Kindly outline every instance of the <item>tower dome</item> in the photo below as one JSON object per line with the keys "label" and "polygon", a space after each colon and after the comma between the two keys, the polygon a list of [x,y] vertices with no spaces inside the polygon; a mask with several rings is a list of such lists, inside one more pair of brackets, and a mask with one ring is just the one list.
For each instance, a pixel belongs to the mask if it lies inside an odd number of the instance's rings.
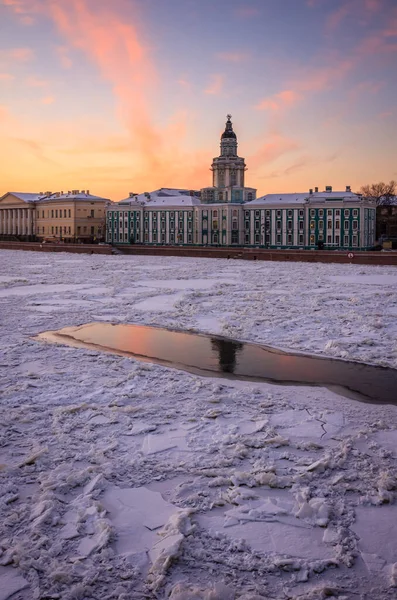
{"label": "tower dome", "polygon": [[229,114],[228,113],[225,129],[221,136],[221,140],[229,138],[236,139],[238,138],[233,130],[233,126],[231,120],[231,115]]}

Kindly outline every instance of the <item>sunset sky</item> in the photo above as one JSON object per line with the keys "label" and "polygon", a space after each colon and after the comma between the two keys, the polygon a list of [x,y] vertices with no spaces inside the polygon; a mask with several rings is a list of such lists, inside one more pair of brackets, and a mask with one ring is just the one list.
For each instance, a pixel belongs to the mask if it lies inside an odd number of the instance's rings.
{"label": "sunset sky", "polygon": [[210,163],[219,153],[219,137],[224,128],[226,114],[230,112],[239,143],[239,154],[247,161],[246,185],[258,188],[258,193],[305,191],[310,187],[332,185],[339,190],[350,184],[355,191],[364,184],[397,177],[397,0],[0,0],[0,196],[9,190],[33,192],[84,189],[115,200],[160,187],[198,188],[211,185]]}

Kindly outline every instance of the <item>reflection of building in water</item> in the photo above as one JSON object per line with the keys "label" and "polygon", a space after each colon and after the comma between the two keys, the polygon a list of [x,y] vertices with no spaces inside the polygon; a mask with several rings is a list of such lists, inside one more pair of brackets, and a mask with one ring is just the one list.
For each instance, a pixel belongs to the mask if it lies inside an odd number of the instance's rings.
{"label": "reflection of building in water", "polygon": [[219,367],[222,372],[226,372],[233,373],[235,369],[236,363],[237,353],[243,348],[243,344],[238,342],[228,340],[218,339],[211,338],[211,345],[212,349],[218,353]]}

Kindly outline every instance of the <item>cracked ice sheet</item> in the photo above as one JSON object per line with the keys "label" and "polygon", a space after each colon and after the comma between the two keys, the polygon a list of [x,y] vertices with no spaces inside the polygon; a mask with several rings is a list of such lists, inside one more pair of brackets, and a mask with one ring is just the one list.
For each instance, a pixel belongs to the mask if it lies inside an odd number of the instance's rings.
{"label": "cracked ice sheet", "polygon": [[109,518],[115,530],[117,538],[115,544],[116,552],[127,557],[137,555],[140,564],[146,563],[146,555],[156,544],[159,540],[156,531],[166,523],[170,517],[178,512],[178,508],[163,500],[160,492],[152,491],[144,487],[124,489],[109,487],[101,498],[101,503],[109,513]]}
{"label": "cracked ice sheet", "polygon": [[7,600],[12,597],[16,599],[15,594],[29,587],[28,581],[24,578],[18,575],[16,569],[9,567],[0,567],[0,600]]}
{"label": "cracked ice sheet", "polygon": [[[317,559],[299,557],[308,567],[308,585],[323,582],[339,586],[341,572],[347,589],[382,600],[390,600],[394,592],[383,572],[369,575],[353,555],[351,568],[344,567],[360,542],[351,528],[357,511],[367,498],[378,498],[378,473],[387,472],[391,480],[396,468],[393,432],[397,427],[397,407],[361,404],[320,388],[288,387],[217,378],[206,378],[85,349],[53,347],[29,339],[40,331],[92,322],[97,311],[109,318],[116,309],[126,322],[192,330],[202,320],[220,317],[223,334],[239,339],[334,356],[343,352],[349,358],[396,366],[397,323],[384,306],[397,307],[397,286],[353,285],[328,279],[334,276],[396,276],[396,267],[270,263],[231,261],[158,257],[155,269],[152,257],[73,257],[73,265],[59,255],[43,255],[25,252],[2,251],[0,273],[27,283],[9,282],[7,286],[24,289],[26,296],[7,295],[1,298],[2,333],[0,366],[2,419],[0,425],[5,454],[1,472],[5,519],[0,519],[0,538],[7,561],[7,549],[19,556],[20,576],[38,574],[28,598],[53,593],[52,573],[67,577],[56,582],[61,597],[71,595],[69,575],[76,583],[76,595],[88,579],[93,583],[88,595],[110,600],[117,586],[129,598],[146,585],[145,577],[128,568],[116,548],[120,531],[111,511],[96,521],[111,519],[110,542],[100,551],[98,541],[77,514],[70,522],[65,516],[75,505],[83,516],[86,502],[100,509],[108,491],[144,487],[160,492],[169,505],[193,510],[207,520],[212,529],[200,527],[185,538],[180,552],[165,574],[165,586],[157,594],[165,595],[171,582],[193,581],[210,590],[214,581],[228,581],[238,598],[253,591],[265,597],[280,598],[293,586],[297,574],[275,566],[281,553],[262,554],[260,561],[244,546],[237,553],[238,541],[230,534],[235,527],[224,527],[225,512],[234,508],[223,496],[235,492],[237,484],[246,492],[241,505],[249,505],[248,493],[265,502],[267,497],[282,499],[307,492],[312,500],[325,497],[330,504],[331,521],[328,530],[316,525],[298,529],[295,515],[275,515],[286,522],[238,523],[243,538],[250,527],[268,527],[267,547],[284,549],[294,556],[311,553],[299,536],[308,531],[324,556],[338,554],[338,569],[326,567],[324,573],[309,570]],[[134,303],[144,300],[136,282],[146,278],[145,294],[165,294],[153,281],[184,295],[174,313],[135,311]],[[167,439],[189,422],[197,427],[184,436],[190,452],[174,448],[154,454],[142,453],[143,436],[156,431]],[[319,440],[317,427],[307,438],[308,426],[321,420],[340,428],[332,444]],[[42,298],[52,306],[67,298],[74,301],[61,312],[43,314],[25,309]],[[254,475],[264,469],[294,488],[279,489],[255,484]],[[94,285],[109,288],[95,308],[85,303]],[[100,474],[102,484],[75,503],[87,481]],[[146,561],[150,544],[135,538],[124,540],[136,545],[133,550]],[[208,272],[214,272],[213,284],[189,289],[185,281],[208,280]],[[357,551],[380,558],[378,563],[387,560],[371,546]],[[222,514],[218,529],[226,538],[216,537],[211,519]],[[397,522],[397,503],[390,504],[390,522]],[[290,539],[287,549],[278,535],[283,527]],[[93,542],[83,558],[78,551],[90,538]],[[217,286],[220,277],[233,279],[235,285]],[[288,438],[280,447],[265,442],[269,439]],[[68,284],[62,295],[51,287]],[[48,297],[34,291],[48,285]],[[28,464],[17,469],[10,467],[28,458]],[[39,517],[30,517],[38,506],[44,511]],[[386,527],[378,535],[388,543]],[[184,287],[167,287],[175,280]],[[144,533],[157,534],[141,525]],[[48,449],[38,456],[34,449]],[[254,544],[262,541],[252,534]]]}

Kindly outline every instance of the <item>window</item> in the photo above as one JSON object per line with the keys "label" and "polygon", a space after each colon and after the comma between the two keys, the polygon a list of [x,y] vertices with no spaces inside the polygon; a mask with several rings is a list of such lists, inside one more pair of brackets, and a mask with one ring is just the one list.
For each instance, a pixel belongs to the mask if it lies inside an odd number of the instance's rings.
{"label": "window", "polygon": [[77,228],[77,234],[79,235],[81,231],[81,227],[79,225]]}
{"label": "window", "polygon": [[315,244],[315,235],[311,234],[310,237],[310,244],[313,245]]}
{"label": "window", "polygon": [[327,216],[331,216],[332,218],[332,213],[333,213],[332,209],[327,209]]}
{"label": "window", "polygon": [[324,227],[324,222],[325,221],[321,220],[318,222],[318,226],[321,231]]}
{"label": "window", "polygon": [[231,237],[231,243],[233,244],[237,244],[238,242],[238,232],[234,231],[233,230]]}
{"label": "window", "polygon": [[357,246],[358,244],[358,237],[357,235],[353,235],[352,238],[352,244],[353,246]]}
{"label": "window", "polygon": [[327,243],[330,244],[332,243],[332,235],[328,235],[327,238]]}
{"label": "window", "polygon": [[349,237],[350,236],[346,235],[344,237],[344,245],[347,246],[349,245]]}
{"label": "window", "polygon": [[255,243],[258,244],[260,243],[260,234],[255,234]]}
{"label": "window", "polygon": [[125,233],[124,236],[124,240],[127,241],[128,241],[128,233]]}
{"label": "window", "polygon": [[216,218],[218,217],[218,212],[219,211],[215,210],[213,212],[213,217]]}
{"label": "window", "polygon": [[54,210],[51,210],[51,218],[54,218]]}
{"label": "window", "polygon": [[299,234],[299,245],[303,245],[304,243],[304,238],[303,234]]}
{"label": "window", "polygon": [[324,210],[323,209],[319,209],[318,214],[319,217],[322,218],[323,218],[324,214]]}
{"label": "window", "polygon": [[335,229],[338,230],[340,229],[340,221],[336,221],[335,224]]}
{"label": "window", "polygon": [[[94,209],[91,209],[90,214],[91,217],[94,217],[95,213]],[[127,217],[127,213],[125,213],[124,216]]]}
{"label": "window", "polygon": [[238,228],[238,223],[237,221],[233,221],[232,224],[232,228],[233,230],[237,230]]}
{"label": "window", "polygon": [[162,211],[161,214],[161,218],[164,219],[165,217],[165,211]]}
{"label": "window", "polygon": [[56,225],[55,232],[57,235],[58,233],[58,228]]}
{"label": "window", "polygon": [[255,218],[257,218],[257,220],[260,216],[260,212],[259,210],[255,210]]}
{"label": "window", "polygon": [[302,231],[303,231],[304,227],[304,223],[305,222],[301,221],[299,223],[299,230]]}
{"label": "window", "polygon": [[68,227],[64,226],[64,234],[68,233],[67,232],[67,228]]}
{"label": "window", "polygon": [[249,229],[250,225],[249,221],[246,221],[245,224],[245,229]]}
{"label": "window", "polygon": [[339,246],[340,241],[340,237],[341,236],[337,235],[335,237],[335,244],[338,244]]}
{"label": "window", "polygon": [[281,210],[277,210],[277,217],[280,218],[281,218]]}
{"label": "window", "polygon": [[173,244],[175,240],[174,233],[171,233],[170,236],[170,243]]}
{"label": "window", "polygon": [[315,229],[315,221],[311,221],[310,224],[310,229]]}
{"label": "window", "polygon": [[270,210],[266,210],[266,217],[270,217]]}
{"label": "window", "polygon": [[216,232],[213,236],[213,241],[214,243],[218,243],[219,241],[219,237],[217,233]]}
{"label": "window", "polygon": [[260,229],[260,223],[259,221],[255,221],[255,229],[258,230]]}
{"label": "window", "polygon": [[358,221],[353,221],[352,224],[353,230],[357,230],[358,228]]}
{"label": "window", "polygon": [[292,243],[292,234],[288,234],[287,238],[287,242],[290,246]]}
{"label": "window", "polygon": [[192,233],[188,233],[188,243],[192,243]]}
{"label": "window", "polygon": [[213,220],[213,229],[217,230],[218,228],[218,220]]}
{"label": "window", "polygon": [[246,234],[245,237],[245,243],[248,244],[249,244],[250,240],[250,238],[249,234]]}
{"label": "window", "polygon": [[[91,226],[91,235],[94,235],[95,231],[95,230],[94,226]],[[125,235],[127,236],[127,232]]]}
{"label": "window", "polygon": [[353,209],[353,217],[356,217],[357,219],[358,215],[358,209]]}
{"label": "window", "polygon": [[68,209],[68,217],[71,218],[71,209]]}
{"label": "window", "polygon": [[147,231],[144,235],[144,241],[147,242],[148,242],[148,235]]}
{"label": "window", "polygon": [[288,221],[288,222],[287,226],[289,230],[292,230],[292,221]]}
{"label": "window", "polygon": [[276,225],[277,230],[281,230],[281,221],[278,221],[277,220]]}
{"label": "window", "polygon": [[83,233],[87,233],[87,228],[85,225],[83,228]]}
{"label": "window", "polygon": [[71,234],[71,228],[69,225],[68,229],[68,233]]}
{"label": "window", "polygon": [[267,220],[266,219],[265,224],[266,229],[270,229],[270,220]]}
{"label": "window", "polygon": [[42,218],[44,218],[44,209],[42,212]]}
{"label": "window", "polygon": [[344,209],[344,215],[345,217],[349,217],[350,212],[349,209]]}
{"label": "window", "polygon": [[299,212],[299,217],[302,218],[304,217],[304,210],[300,209]]}
{"label": "window", "polygon": [[149,230],[148,229],[148,222],[149,221],[145,220],[144,227],[145,231]]}
{"label": "window", "polygon": [[335,212],[335,216],[338,217],[340,216],[340,209],[336,209]]}
{"label": "window", "polygon": [[347,230],[349,229],[349,222],[350,221],[346,220],[344,222],[344,229]]}
{"label": "window", "polygon": [[65,208],[64,210],[64,218],[66,218],[67,214],[67,212]]}
{"label": "window", "polygon": [[288,210],[288,217],[291,218],[292,218],[292,210]]}
{"label": "window", "polygon": [[157,242],[157,232],[153,232],[152,242],[153,240],[153,242]]}
{"label": "window", "polygon": [[276,242],[277,244],[281,244],[281,234],[277,234],[276,237]]}
{"label": "window", "polygon": [[310,217],[313,218],[315,217],[315,211],[316,210],[312,209],[310,211]]}

